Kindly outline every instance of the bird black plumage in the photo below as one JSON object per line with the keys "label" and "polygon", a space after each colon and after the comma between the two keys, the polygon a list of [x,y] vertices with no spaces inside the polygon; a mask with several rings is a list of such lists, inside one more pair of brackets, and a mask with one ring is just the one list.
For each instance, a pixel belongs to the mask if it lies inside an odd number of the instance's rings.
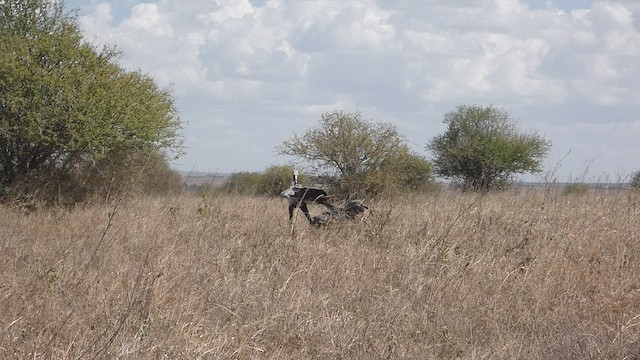
{"label": "bird black plumage", "polygon": [[326,191],[322,189],[313,187],[304,187],[297,183],[297,177],[298,173],[296,169],[294,172],[292,184],[289,188],[280,193],[281,197],[287,198],[289,206],[289,219],[292,221],[294,208],[299,207],[309,222],[311,222],[311,218],[308,211],[307,203],[315,203],[323,205],[330,210],[334,210],[335,206],[329,201],[330,198]]}

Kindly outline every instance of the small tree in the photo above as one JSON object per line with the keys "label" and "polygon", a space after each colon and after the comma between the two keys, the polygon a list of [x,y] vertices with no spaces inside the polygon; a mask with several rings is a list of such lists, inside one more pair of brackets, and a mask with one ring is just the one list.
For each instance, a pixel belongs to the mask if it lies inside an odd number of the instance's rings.
{"label": "small tree", "polygon": [[550,143],[536,134],[524,134],[517,131],[515,124],[508,112],[492,106],[460,105],[456,110],[445,115],[444,122],[447,126],[445,133],[434,138],[426,147],[434,154],[433,162],[435,171],[438,175],[461,182],[463,188],[479,191],[485,191],[511,181],[513,173],[540,172],[542,162],[550,147]]}
{"label": "small tree", "polygon": [[[71,180],[92,181],[84,175],[94,174],[108,180],[116,177],[106,173],[103,169],[111,169],[125,176],[130,173],[123,169],[147,169],[146,164],[121,160],[128,158],[146,159],[159,156],[165,161],[167,151],[178,150],[180,146],[180,124],[170,91],[159,89],[153,79],[143,73],[125,71],[115,62],[120,53],[108,47],[99,52],[90,44],[84,42],[75,16],[64,9],[64,2],[52,0],[0,0],[0,197],[18,186],[29,191],[33,189],[57,192],[63,186],[78,194],[75,189],[85,188],[84,183],[70,184]],[[46,188],[36,185],[47,184]],[[30,187],[24,183],[34,183]]]}
{"label": "small tree", "polygon": [[347,113],[340,110],[322,114],[318,126],[309,130],[302,136],[295,135],[292,139],[285,141],[278,149],[280,154],[292,156],[302,159],[312,171],[319,175],[322,181],[333,187],[334,191],[346,196],[374,195],[393,185],[401,177],[393,176],[403,171],[398,164],[404,164],[403,160],[411,156],[409,149],[403,137],[399,135],[395,127],[389,123],[379,122],[375,123],[364,120],[360,113]]}

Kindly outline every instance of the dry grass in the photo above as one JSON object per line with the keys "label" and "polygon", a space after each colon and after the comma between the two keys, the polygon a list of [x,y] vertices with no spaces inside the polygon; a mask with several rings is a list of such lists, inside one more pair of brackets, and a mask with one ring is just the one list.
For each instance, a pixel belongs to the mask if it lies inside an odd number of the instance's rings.
{"label": "dry grass", "polygon": [[388,203],[371,203],[374,212],[361,222],[342,227],[312,228],[298,218],[293,235],[288,228],[286,204],[278,199],[179,196],[171,198],[147,198],[69,209],[41,210],[28,214],[8,207],[0,208],[0,358],[43,358],[66,359],[122,358],[363,359],[625,359],[640,357],[640,194],[628,192],[592,192],[578,197],[540,191],[479,195],[445,192],[395,199]]}

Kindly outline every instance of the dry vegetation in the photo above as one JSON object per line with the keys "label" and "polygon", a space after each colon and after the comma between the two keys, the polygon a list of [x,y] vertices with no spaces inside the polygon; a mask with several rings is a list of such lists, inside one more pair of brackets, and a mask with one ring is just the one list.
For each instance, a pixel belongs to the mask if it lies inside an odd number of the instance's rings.
{"label": "dry vegetation", "polygon": [[640,195],[632,192],[591,192],[579,196],[540,190],[483,195],[443,192],[370,203],[375,212],[360,222],[343,227],[311,228],[298,217],[293,235],[288,228],[286,204],[278,199],[180,196],[116,201],[67,209],[25,211],[7,206],[0,207],[0,358],[66,359],[123,358],[362,359],[395,358],[428,359],[637,359],[640,355]]}

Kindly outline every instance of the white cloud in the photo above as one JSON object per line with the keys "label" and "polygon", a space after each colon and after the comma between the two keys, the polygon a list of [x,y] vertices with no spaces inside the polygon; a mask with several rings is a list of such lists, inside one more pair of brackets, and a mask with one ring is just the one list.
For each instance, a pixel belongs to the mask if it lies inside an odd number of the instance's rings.
{"label": "white cloud", "polygon": [[[640,68],[636,61],[640,57],[639,6],[633,1],[596,1],[581,9],[557,6],[557,1],[487,0],[438,1],[434,0],[334,0],[300,1],[269,0],[259,7],[246,0],[166,0],[132,4],[116,0],[97,3],[85,9],[80,21],[88,39],[116,44],[124,51],[122,65],[150,73],[163,86],[173,84],[182,118],[188,122],[186,132],[189,151],[182,164],[190,169],[196,161],[204,170],[258,170],[279,160],[271,150],[294,132],[303,132],[319,118],[321,112],[339,108],[362,111],[364,115],[393,121],[419,149],[441,129],[441,117],[460,103],[488,103],[508,107],[527,126],[534,123],[546,129],[548,137],[564,138],[559,124],[571,129],[576,122],[612,127],[607,137],[638,135],[638,128],[618,129],[615,124],[637,121],[640,104]],[[583,157],[589,157],[592,148],[616,147],[616,141],[599,141],[593,132],[580,131],[593,147],[578,146]],[[212,157],[209,150],[223,151],[232,148],[228,156]],[[629,161],[628,165],[640,168],[640,162]],[[638,145],[626,145],[638,153]]]}
{"label": "white cloud", "polygon": [[211,11],[204,15],[199,15],[197,18],[204,19],[206,23],[215,24],[223,24],[231,20],[238,20],[243,18],[246,16],[250,16],[254,13],[254,9],[250,2],[246,0],[215,0],[215,8]]}
{"label": "white cloud", "polygon": [[103,34],[109,30],[109,24],[113,19],[111,4],[102,2],[93,6],[92,12],[79,18],[79,22],[86,36],[93,40],[94,36],[100,43],[110,43],[111,39]]}
{"label": "white cloud", "polygon": [[161,13],[157,5],[152,3],[145,3],[143,4],[135,5],[132,9],[131,17],[123,22],[123,27],[127,29],[130,32],[140,31],[154,37],[173,37],[173,30],[168,17]]}

